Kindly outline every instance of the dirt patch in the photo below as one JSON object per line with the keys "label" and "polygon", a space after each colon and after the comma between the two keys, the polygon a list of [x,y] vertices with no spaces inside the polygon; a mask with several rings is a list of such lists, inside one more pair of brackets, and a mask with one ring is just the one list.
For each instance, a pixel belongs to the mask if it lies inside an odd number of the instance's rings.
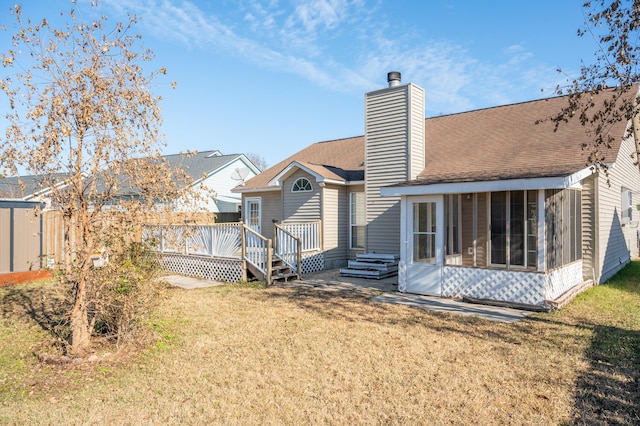
{"label": "dirt patch", "polygon": [[24,283],[52,278],[52,272],[49,270],[39,270],[35,271],[18,272],[1,274],[0,275],[0,287],[11,285]]}

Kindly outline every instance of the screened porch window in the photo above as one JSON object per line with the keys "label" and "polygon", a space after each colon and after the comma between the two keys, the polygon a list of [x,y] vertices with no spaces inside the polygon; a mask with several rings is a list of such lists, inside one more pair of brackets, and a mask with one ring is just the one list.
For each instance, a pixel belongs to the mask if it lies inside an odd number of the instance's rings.
{"label": "screened porch window", "polygon": [[461,207],[460,194],[444,195],[444,210],[445,232],[445,263],[451,265],[462,265],[461,236]]}
{"label": "screened porch window", "polygon": [[545,214],[547,250],[546,257],[548,269],[568,264],[582,258],[581,213],[581,192],[577,190],[546,190],[546,210]]}
{"label": "screened porch window", "polygon": [[490,263],[495,266],[504,266],[508,268],[535,268],[537,264],[537,191],[532,190],[528,191],[512,191],[494,192],[490,194],[490,210],[489,214],[490,232]]}
{"label": "screened porch window", "polygon": [[364,192],[352,192],[350,195],[350,249],[365,249],[365,227],[366,223],[365,208],[365,196]]}

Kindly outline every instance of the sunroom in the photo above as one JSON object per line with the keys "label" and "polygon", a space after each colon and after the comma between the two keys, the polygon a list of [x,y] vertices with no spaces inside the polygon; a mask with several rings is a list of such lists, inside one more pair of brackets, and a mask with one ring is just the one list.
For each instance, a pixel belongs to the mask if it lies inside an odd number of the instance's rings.
{"label": "sunroom", "polygon": [[382,196],[400,196],[401,210],[401,239],[399,273],[399,290],[405,292],[446,297],[461,297],[535,305],[553,303],[566,294],[584,285],[582,237],[584,204],[592,203],[587,193],[583,194],[583,181],[591,172],[585,170],[570,176],[511,180],[488,182],[456,182],[427,184],[419,180],[381,189]]}

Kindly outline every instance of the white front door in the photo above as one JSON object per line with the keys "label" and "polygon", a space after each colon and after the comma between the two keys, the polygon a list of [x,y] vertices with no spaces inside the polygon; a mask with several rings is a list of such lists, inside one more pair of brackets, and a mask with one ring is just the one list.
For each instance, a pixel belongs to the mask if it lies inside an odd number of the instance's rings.
{"label": "white front door", "polygon": [[406,225],[404,228],[405,232],[405,240],[403,256],[405,265],[405,292],[428,295],[441,296],[442,292],[443,246],[443,226],[444,222],[443,201],[441,196],[408,198],[404,204]]}
{"label": "white front door", "polygon": [[253,230],[260,234],[261,232],[261,197],[252,197],[246,199],[245,206],[245,221],[247,225]]}

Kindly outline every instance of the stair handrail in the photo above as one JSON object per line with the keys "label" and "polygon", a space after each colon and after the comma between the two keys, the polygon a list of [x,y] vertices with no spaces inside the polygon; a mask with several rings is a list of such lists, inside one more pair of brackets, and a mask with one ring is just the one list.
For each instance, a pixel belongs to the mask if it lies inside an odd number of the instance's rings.
{"label": "stair handrail", "polygon": [[242,241],[242,259],[250,263],[263,273],[265,276],[268,283],[271,278],[272,272],[272,241],[251,228],[245,224],[243,224]]}
{"label": "stair handrail", "polygon": [[275,252],[297,275],[299,280],[302,272],[302,239],[296,236],[278,224],[274,224],[274,242]]}

